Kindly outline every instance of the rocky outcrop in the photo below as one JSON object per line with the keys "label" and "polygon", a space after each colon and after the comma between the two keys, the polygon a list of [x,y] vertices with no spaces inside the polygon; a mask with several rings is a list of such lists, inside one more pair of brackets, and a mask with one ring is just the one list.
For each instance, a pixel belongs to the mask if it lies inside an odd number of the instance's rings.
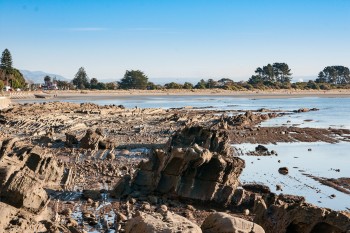
{"label": "rocky outcrop", "polygon": [[234,217],[228,214],[220,212],[217,212],[210,215],[206,218],[201,226],[203,233],[231,232],[250,233],[252,232],[257,233],[265,233],[264,229],[260,226],[259,225],[249,221],[242,219],[243,218]]}
{"label": "rocky outcrop", "polygon": [[[182,198],[205,201],[212,201],[225,204],[229,201],[239,183],[238,178],[242,171],[245,165],[243,160],[234,156],[229,141],[227,133],[224,131],[215,130],[197,126],[187,127],[179,131],[169,140],[165,149],[159,149],[151,151],[151,155],[149,161],[139,163],[139,169],[131,183],[131,195],[136,193],[147,194],[154,192]],[[125,194],[127,189],[126,182],[124,178],[116,187],[119,193]]]}
{"label": "rocky outcrop", "polygon": [[251,127],[264,121],[283,115],[283,113],[278,113],[274,112],[261,114],[262,113],[254,113],[251,111],[246,111],[245,114],[239,114],[234,116],[228,117],[223,117],[221,120],[221,125],[225,125],[225,124],[229,127],[239,128],[246,127]]}
{"label": "rocky outcrop", "polygon": [[33,213],[37,213],[43,210],[47,203],[48,199],[46,192],[43,188],[44,186],[49,187],[53,185],[60,185],[63,174],[63,167],[56,162],[51,155],[46,154],[45,150],[39,147],[29,147],[23,144],[18,139],[14,138],[3,141],[0,151],[0,193],[1,201],[15,207],[24,209]]}
{"label": "rocky outcrop", "polygon": [[23,208],[31,212],[36,213],[40,211],[45,206],[48,199],[46,192],[42,187],[42,182],[31,172],[27,169],[23,169],[12,174],[10,178],[6,184],[2,189],[1,194],[1,201],[11,205],[17,208]]}
{"label": "rocky outcrop", "polygon": [[341,233],[350,231],[350,214],[347,212],[337,211],[333,211],[329,209],[319,207],[303,202],[306,200],[302,197],[284,195],[276,196],[272,194],[265,196],[265,198],[256,200],[254,210],[255,215],[254,222],[262,226],[266,232],[277,233],[289,233],[293,232],[298,233]]}
{"label": "rocky outcrop", "polygon": [[200,233],[202,232],[199,226],[191,222],[185,218],[176,214],[171,213],[168,211],[165,213],[154,213],[146,214],[148,213],[138,212],[139,216],[133,218],[127,221],[125,227],[125,233],[134,233],[155,232],[174,233],[178,232],[189,233]]}
{"label": "rocky outcrop", "polygon": [[23,210],[20,210],[7,204],[0,202],[0,232],[12,233],[27,232],[46,232],[46,229],[44,225],[33,218],[31,214]]}
{"label": "rocky outcrop", "polygon": [[297,110],[292,111],[296,113],[301,113],[313,111],[317,111],[320,109],[314,108],[310,108],[312,109],[306,108],[301,108]]}
{"label": "rocky outcrop", "polygon": [[96,129],[98,130],[94,131],[90,129],[89,128],[86,132],[85,136],[80,140],[80,147],[86,149],[98,149],[99,142],[104,138],[100,130]]}
{"label": "rocky outcrop", "polygon": [[[80,147],[84,149],[90,149],[94,150],[101,149],[113,149],[116,145],[114,141],[110,139],[105,137],[102,132],[102,129],[98,128],[94,131],[90,129],[87,130],[85,135],[80,141]],[[79,144],[75,141],[77,141],[76,136],[69,134],[66,133],[66,144],[72,146]]]}

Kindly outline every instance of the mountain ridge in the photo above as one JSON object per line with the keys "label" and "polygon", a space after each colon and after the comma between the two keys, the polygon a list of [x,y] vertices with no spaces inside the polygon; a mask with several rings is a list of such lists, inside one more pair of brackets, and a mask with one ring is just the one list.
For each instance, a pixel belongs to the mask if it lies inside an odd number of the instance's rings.
{"label": "mountain ridge", "polygon": [[27,81],[31,81],[35,83],[43,83],[44,81],[44,77],[47,75],[51,77],[51,78],[55,78],[58,80],[65,81],[69,81],[71,80],[61,75],[50,73],[49,73],[42,71],[34,71],[24,70],[20,69],[20,71],[23,75],[24,77]]}

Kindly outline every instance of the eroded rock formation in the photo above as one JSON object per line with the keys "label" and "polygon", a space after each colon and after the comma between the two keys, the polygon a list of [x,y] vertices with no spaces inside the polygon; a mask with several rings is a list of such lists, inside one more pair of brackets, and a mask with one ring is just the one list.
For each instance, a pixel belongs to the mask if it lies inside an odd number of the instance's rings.
{"label": "eroded rock formation", "polygon": [[199,226],[198,226],[187,219],[183,217],[176,214],[171,213],[168,211],[164,213],[152,213],[148,214],[146,213],[140,212],[138,216],[127,221],[125,227],[125,233],[133,233],[154,232],[161,232],[174,233],[178,232],[189,233],[201,233],[202,231]]}
{"label": "eroded rock formation", "polygon": [[333,211],[329,209],[318,207],[304,202],[304,198],[295,196],[285,195],[281,195],[277,196],[272,194],[266,196],[262,199],[257,199],[255,203],[255,216],[254,221],[263,227],[266,232],[277,233],[346,233],[350,231],[350,213],[343,211]]}
{"label": "eroded rock formation", "polygon": [[18,138],[14,138],[3,141],[0,151],[0,191],[1,201],[18,208],[22,208],[33,213],[37,213],[41,211],[48,201],[48,197],[45,190],[43,188],[44,186],[49,187],[52,185],[59,185],[63,175],[63,166],[59,165],[56,160],[53,159],[51,155],[46,154],[45,150],[39,147],[31,147],[22,145]]}
{"label": "eroded rock formation", "polygon": [[203,233],[231,232],[250,233],[252,232],[257,233],[265,233],[264,229],[260,226],[257,224],[253,224],[255,223],[242,219],[243,218],[234,217],[226,213],[218,212],[217,212],[210,215],[206,218],[201,226]]}
{"label": "eroded rock formation", "polygon": [[[213,201],[224,204],[228,202],[239,183],[238,178],[244,167],[244,160],[234,156],[229,141],[227,133],[224,131],[215,130],[197,126],[192,127],[187,127],[177,132],[169,141],[165,149],[159,149],[151,151],[151,156],[148,161],[139,163],[139,169],[131,184],[131,195],[137,193],[148,194],[152,192],[171,195],[183,198],[205,201]],[[124,178],[117,186],[118,194],[125,194],[126,188],[122,188],[128,183]]]}

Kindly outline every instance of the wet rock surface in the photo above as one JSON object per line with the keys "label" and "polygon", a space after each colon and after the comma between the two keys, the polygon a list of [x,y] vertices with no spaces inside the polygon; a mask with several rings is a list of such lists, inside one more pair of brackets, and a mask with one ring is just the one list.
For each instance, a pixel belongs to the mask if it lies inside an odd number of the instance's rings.
{"label": "wet rock surface", "polygon": [[[259,225],[267,232],[277,233],[281,232],[345,232],[350,230],[350,214],[317,207],[306,203],[303,197],[273,194],[265,186],[257,184],[240,184],[239,177],[245,164],[232,148],[231,144],[246,143],[266,143],[304,141],[318,141],[333,142],[349,140],[350,130],[338,129],[321,129],[290,127],[259,127],[262,121],[287,114],[301,114],[306,111],[284,112],[265,109],[254,111],[228,111],[184,108],[174,109],[126,109],[121,106],[100,106],[92,104],[52,103],[18,105],[0,112],[0,209],[0,232],[134,232],[138,230],[174,232],[205,232],[211,229],[240,229],[244,226],[253,226],[260,230]],[[346,178],[332,182],[346,183]],[[257,150],[265,152],[263,147]],[[210,220],[215,216],[216,221]]]}

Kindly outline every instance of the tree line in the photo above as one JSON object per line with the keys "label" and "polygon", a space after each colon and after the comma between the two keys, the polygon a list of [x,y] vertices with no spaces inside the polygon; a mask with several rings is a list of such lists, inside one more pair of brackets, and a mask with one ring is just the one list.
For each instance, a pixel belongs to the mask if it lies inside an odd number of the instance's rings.
{"label": "tree line", "polygon": [[23,76],[19,70],[13,67],[12,57],[10,51],[6,48],[2,53],[0,67],[0,92],[6,86],[11,86],[11,87],[16,89],[18,88],[22,88],[26,86],[26,82]]}
{"label": "tree line", "polygon": [[[54,82],[59,89],[89,89],[104,90],[127,89],[147,89],[151,90],[160,89],[205,89],[218,88],[230,90],[272,89],[287,89],[291,88],[300,89],[321,89],[344,88],[350,88],[350,72],[348,67],[342,66],[328,66],[319,72],[317,79],[313,81],[291,83],[292,77],[292,73],[288,64],[281,62],[277,62],[256,68],[254,74],[246,81],[236,82],[227,78],[222,78],[218,80],[210,79],[206,80],[202,79],[194,85],[189,82],[182,83],[170,82],[163,85],[155,84],[149,81],[147,75],[143,72],[139,70],[127,70],[120,81],[110,82],[105,83],[100,81],[96,78],[89,78],[84,67],[80,67],[71,82],[59,80],[46,76],[44,78],[45,83]],[[12,57],[9,50],[5,49],[2,54],[1,58],[0,73],[0,86],[1,90],[5,85],[10,85],[14,88],[23,88],[26,84],[23,75],[16,69],[12,65]]]}

